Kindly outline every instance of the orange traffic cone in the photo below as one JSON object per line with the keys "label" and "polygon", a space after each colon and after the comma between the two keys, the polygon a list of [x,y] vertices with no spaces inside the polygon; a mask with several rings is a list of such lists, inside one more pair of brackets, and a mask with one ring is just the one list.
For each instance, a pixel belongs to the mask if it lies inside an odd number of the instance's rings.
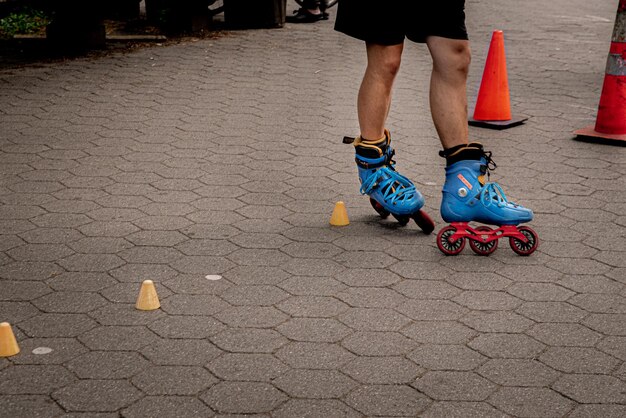
{"label": "orange traffic cone", "polygon": [[509,89],[504,44],[503,32],[496,29],[493,33],[473,116],[474,117],[469,119],[469,125],[495,129],[504,129],[522,124],[528,118],[522,117],[517,117],[513,118],[511,114]]}
{"label": "orange traffic cone", "polygon": [[349,224],[349,221],[347,211],[344,202],[338,201],[335,206],[330,220],[330,224],[334,226],[345,226]]}
{"label": "orange traffic cone", "polygon": [[141,310],[154,310],[159,309],[160,305],[159,299],[156,290],[155,286],[152,280],[145,280],[142,284],[140,290],[136,303],[136,309]]}
{"label": "orange traffic cone", "polygon": [[19,353],[20,349],[17,342],[12,330],[10,324],[6,322],[2,322],[0,325],[0,357],[6,357],[13,356]]}
{"label": "orange traffic cone", "polygon": [[611,141],[626,141],[626,0],[620,0],[617,13],[610,50],[608,57],[604,82],[598,109],[597,117],[595,126],[589,126],[573,132],[581,137],[605,139]]}

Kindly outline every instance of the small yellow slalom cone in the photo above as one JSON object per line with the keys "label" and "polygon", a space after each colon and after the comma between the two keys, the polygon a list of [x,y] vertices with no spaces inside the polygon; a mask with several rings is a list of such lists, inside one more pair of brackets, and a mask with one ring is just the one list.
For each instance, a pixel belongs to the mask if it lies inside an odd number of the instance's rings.
{"label": "small yellow slalom cone", "polygon": [[6,357],[13,356],[19,353],[20,349],[18,345],[14,335],[10,324],[6,322],[2,322],[0,325],[0,357]]}
{"label": "small yellow slalom cone", "polygon": [[155,310],[160,308],[160,304],[158,296],[156,290],[155,286],[152,280],[146,280],[142,283],[139,294],[136,304],[136,309],[141,310]]}
{"label": "small yellow slalom cone", "polygon": [[347,212],[345,205],[343,201],[338,201],[335,205],[330,221],[330,224],[334,226],[344,226],[349,225],[349,220]]}

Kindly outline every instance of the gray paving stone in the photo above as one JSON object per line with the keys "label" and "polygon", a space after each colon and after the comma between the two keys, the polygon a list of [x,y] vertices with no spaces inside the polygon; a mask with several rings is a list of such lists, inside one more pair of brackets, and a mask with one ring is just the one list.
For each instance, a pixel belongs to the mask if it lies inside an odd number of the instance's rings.
{"label": "gray paving stone", "polygon": [[124,351],[137,350],[156,341],[158,337],[144,326],[100,326],[80,335],[79,340],[92,350],[115,351]]}
{"label": "gray paving stone", "polygon": [[344,284],[330,277],[317,277],[295,276],[288,279],[281,281],[278,286],[293,295],[298,296],[334,296],[341,291],[347,288]]}
{"label": "gray paving stone", "polygon": [[468,346],[491,358],[517,358],[534,359],[545,349],[545,345],[523,334],[487,333],[489,334],[481,334],[468,343]]}
{"label": "gray paving stone", "polygon": [[235,286],[231,287],[220,294],[220,297],[232,305],[239,306],[270,306],[278,303],[289,297],[287,293],[275,286],[263,285],[259,285],[257,286]]}
{"label": "gray paving stone", "polygon": [[565,301],[575,294],[573,292],[560,286],[550,283],[517,283],[507,288],[507,292],[524,300],[529,301]]}
{"label": "gray paving stone", "polygon": [[230,306],[217,296],[209,295],[174,294],[165,299],[161,300],[161,309],[169,314],[178,315],[204,315],[209,316],[223,311]]}
{"label": "gray paving stone", "polygon": [[124,380],[82,380],[56,391],[52,395],[55,400],[68,411],[87,411],[100,412],[115,411],[141,398],[141,393],[129,383]]}
{"label": "gray paving stone", "polygon": [[97,293],[87,292],[57,291],[32,300],[33,305],[43,312],[70,313],[84,313],[92,311],[105,304],[106,300]]}
{"label": "gray paving stone", "polygon": [[210,274],[221,274],[235,266],[231,261],[221,257],[205,256],[183,256],[178,258],[169,264],[171,267],[180,273],[197,274],[205,275]]}
{"label": "gray paving stone", "polygon": [[626,383],[611,376],[598,375],[594,374],[571,374],[563,376],[551,386],[552,388],[567,397],[581,403],[613,403],[622,404],[626,402]]}
{"label": "gray paving stone", "polygon": [[600,294],[581,294],[571,298],[568,302],[589,312],[599,313],[620,314],[626,313],[626,298],[618,295]]}
{"label": "gray paving stone", "polygon": [[278,304],[277,308],[293,317],[317,317],[326,318],[335,317],[349,309],[349,306],[337,299],[331,297],[315,296],[292,296]]}
{"label": "gray paving stone", "polygon": [[290,317],[272,306],[236,306],[234,307],[225,308],[214,314],[215,318],[229,326],[244,328],[272,328],[286,322]]}
{"label": "gray paving stone", "polygon": [[217,295],[222,293],[233,286],[232,283],[226,280],[209,280],[205,275],[191,274],[180,274],[172,278],[164,281],[163,285],[170,289],[175,293],[180,294],[200,294]]}
{"label": "gray paving stone", "polygon": [[275,379],[273,383],[276,387],[293,397],[302,398],[324,399],[327,398],[339,398],[345,395],[353,389],[357,384],[354,380],[335,370],[317,370],[293,369],[283,374]]}
{"label": "gray paving stone", "polygon": [[133,233],[139,230],[138,227],[129,222],[95,221],[81,226],[77,229],[83,234],[90,237],[124,237]]}
{"label": "gray paving stone", "polygon": [[419,391],[436,400],[465,401],[482,401],[487,399],[497,388],[497,386],[473,372],[441,371],[431,371],[416,380],[413,384]]}
{"label": "gray paving stone", "polygon": [[494,311],[508,311],[514,309],[523,303],[521,300],[506,293],[505,292],[481,290],[482,291],[464,291],[450,300],[473,310]]}
{"label": "gray paving stone", "polygon": [[177,231],[138,231],[125,237],[125,239],[136,245],[147,246],[162,246],[166,247],[175,246],[187,240],[186,236]]}
{"label": "gray paving stone", "polygon": [[379,416],[383,415],[400,416],[417,416],[429,406],[430,400],[421,393],[412,388],[405,385],[369,385],[367,386],[361,386],[352,392],[345,398],[345,402],[350,406],[367,416]]}
{"label": "gray paving stone", "polygon": [[[32,339],[26,339],[19,341],[20,350],[20,354],[11,358],[12,364],[62,364],[69,360],[79,356],[88,350],[74,338],[34,338]],[[38,354],[37,349],[46,348],[51,350],[51,353],[42,354]]]}
{"label": "gray paving stone", "polygon": [[395,308],[397,311],[416,321],[454,321],[464,316],[469,312],[466,308],[447,300],[410,300]]}
{"label": "gray paving stone", "polygon": [[345,404],[337,400],[320,400],[298,399],[291,399],[275,410],[272,415],[278,418],[298,417],[307,418],[321,417],[336,418],[340,417],[351,418],[361,417],[362,415]]}
{"label": "gray paving stone", "polygon": [[[69,248],[74,249],[72,244],[84,237],[81,233],[74,229],[68,228],[36,228],[38,229],[33,229],[20,234],[20,236],[24,241],[35,244],[66,244]],[[9,243],[5,242],[1,245],[10,245],[6,248],[13,248],[17,247],[17,243]],[[3,238],[3,240],[11,238]]]}
{"label": "gray paving stone", "polygon": [[209,362],[221,354],[222,352],[209,341],[202,339],[178,339],[172,340],[166,339],[163,339],[152,342],[149,346],[145,346],[140,352],[150,361],[154,364],[159,365],[203,365]]}
{"label": "gray paving stone", "polygon": [[84,314],[71,314],[49,313],[45,313],[40,315],[34,316],[24,321],[19,323],[19,327],[27,335],[31,337],[49,338],[60,337],[75,337],[83,333],[92,329],[97,326],[96,322]]}
{"label": "gray paving stone", "polygon": [[292,367],[296,368],[313,369],[336,369],[353,359],[354,355],[347,351],[337,344],[300,342],[293,342],[282,347],[276,352],[276,356]]}
{"label": "gray paving stone", "polygon": [[528,318],[538,322],[571,322],[576,323],[586,317],[588,313],[568,303],[562,302],[526,302],[516,310],[516,312],[523,315]]}
{"label": "gray paving stone", "polygon": [[478,334],[470,328],[458,322],[450,321],[415,321],[402,330],[402,334],[420,343],[429,344],[462,344],[466,343],[473,337]]}
{"label": "gray paving stone", "polygon": [[565,275],[557,269],[553,269],[552,266],[548,267],[539,265],[535,266],[522,265],[516,266],[505,266],[497,271],[497,273],[515,282],[555,282]]}
{"label": "gray paving stone", "polygon": [[278,326],[276,330],[291,340],[310,342],[324,342],[333,343],[341,340],[352,332],[348,327],[334,319],[316,318],[293,318]]}
{"label": "gray paving stone", "polygon": [[587,326],[596,331],[610,335],[618,335],[622,336],[626,335],[626,330],[623,325],[626,320],[626,314],[592,314],[582,321]]}
{"label": "gray paving stone", "polygon": [[67,245],[78,253],[93,253],[97,254],[102,253],[107,253],[114,254],[126,249],[132,248],[132,244],[124,239],[112,237],[85,237]]}
{"label": "gray paving stone", "polygon": [[[287,272],[297,276],[310,276],[313,271],[316,276],[327,277],[333,276],[339,280],[345,283],[341,275],[337,276],[339,274],[345,269],[340,265],[332,260],[308,259],[294,259],[283,263],[282,268]],[[378,272],[382,276],[377,276],[379,281],[384,280],[384,272]],[[356,275],[361,275],[358,271]],[[375,272],[370,272],[373,274],[378,274]],[[385,286],[380,284],[379,284],[379,286]]]}
{"label": "gray paving stone", "polygon": [[229,352],[258,353],[272,353],[279,348],[289,342],[285,337],[276,331],[271,329],[252,329],[248,328],[244,329],[230,328],[218,334],[211,337],[211,341],[217,346],[223,350]]}
{"label": "gray paving stone", "polygon": [[62,244],[26,244],[8,251],[7,254],[13,259],[19,261],[52,261],[72,255],[74,252],[69,248]]}
{"label": "gray paving stone", "polygon": [[206,417],[210,417],[214,416],[213,412],[204,404],[196,398],[192,397],[168,396],[147,396],[122,411],[122,416],[128,418],[141,417],[168,416],[175,416],[183,418],[188,418],[201,416]]}
{"label": "gray paving stone", "polygon": [[82,379],[128,379],[147,368],[150,364],[146,359],[137,353],[133,352],[115,351],[91,351],[67,362],[66,367]]}
{"label": "gray paving stone", "polygon": [[0,302],[0,312],[2,312],[2,322],[8,322],[14,324],[18,323],[24,320],[40,314],[40,311],[28,302]]}
{"label": "gray paving stone", "polygon": [[432,404],[421,416],[428,418],[468,418],[472,417],[479,418],[502,418],[507,416],[504,413],[499,411],[492,406],[485,402],[454,402],[440,401]]}
{"label": "gray paving stone", "polygon": [[163,338],[183,338],[190,339],[194,338],[201,339],[207,338],[216,335],[225,329],[225,325],[212,318],[201,316],[177,316],[169,315],[148,324],[148,328]]}
{"label": "gray paving stone", "polygon": [[412,382],[419,375],[423,374],[425,370],[406,359],[402,357],[384,356],[386,357],[358,357],[342,367],[341,371],[360,383],[367,384],[407,384]]}
{"label": "gray paving stone", "polygon": [[615,357],[625,361],[626,357],[626,337],[614,336],[608,336],[595,346],[596,348]]}
{"label": "gray paving stone", "polygon": [[0,393],[5,394],[48,394],[55,389],[63,387],[73,383],[76,379],[73,374],[63,367],[59,365],[16,365],[0,371]]}
{"label": "gray paving stone", "polygon": [[250,381],[271,381],[289,369],[289,367],[272,355],[263,354],[227,353],[211,361],[206,366],[214,375],[223,380]]}
{"label": "gray paving stone", "polygon": [[623,285],[616,281],[600,275],[591,277],[582,275],[578,276],[574,275],[568,275],[558,282],[560,285],[578,293],[602,293],[611,294],[618,293],[623,289]]}
{"label": "gray paving stone", "polygon": [[398,331],[410,322],[410,319],[390,309],[366,308],[352,308],[337,317],[340,321],[352,329],[366,331]]}
{"label": "gray paving stone", "polygon": [[573,418],[589,418],[602,416],[608,418],[618,418],[624,416],[626,413],[626,405],[578,405],[570,415]]}
{"label": "gray paving stone", "polygon": [[49,396],[39,395],[2,395],[0,398],[0,415],[8,417],[19,417],[23,416],[40,417],[56,417],[64,412]]}
{"label": "gray paving stone", "polygon": [[268,266],[238,266],[225,272],[223,276],[233,283],[243,285],[270,285],[277,284],[284,281],[291,276],[281,268]]}
{"label": "gray paving stone", "polygon": [[529,417],[535,416],[556,417],[560,417],[566,415],[576,404],[570,400],[547,388],[504,387],[500,389],[489,398],[489,402],[499,409],[514,416]]}
{"label": "gray paving stone", "polygon": [[449,344],[443,345],[425,344],[420,346],[410,353],[407,357],[420,366],[430,370],[474,370],[489,359],[477,352],[470,349],[463,345],[457,345]]}
{"label": "gray paving stone", "polygon": [[164,311],[144,311],[136,309],[134,304],[108,304],[89,313],[89,316],[95,319],[100,325],[118,325],[122,326],[127,325],[131,326],[138,325],[146,325],[165,315]]}
{"label": "gray paving stone", "polygon": [[572,346],[587,347],[594,346],[597,342],[601,340],[601,335],[590,329],[578,324],[556,323],[543,323],[535,325],[532,329],[525,332],[530,336],[550,346]]}
{"label": "gray paving stone", "polygon": [[512,312],[502,311],[498,312],[472,312],[460,319],[460,322],[478,331],[483,332],[520,333],[524,332],[535,323],[530,320]]}
{"label": "gray paving stone", "polygon": [[219,412],[248,414],[257,413],[269,412],[287,400],[286,396],[268,383],[258,382],[221,382],[209,389],[208,391],[201,395],[201,399],[215,411]]}
{"label": "gray paving stone", "polygon": [[477,371],[479,374],[497,384],[504,386],[510,386],[527,387],[531,386],[542,387],[548,386],[560,376],[560,373],[550,368],[535,360],[527,359],[493,359],[482,365]]}
{"label": "gray paving stone", "polygon": [[591,374],[609,374],[619,364],[618,360],[595,349],[591,348],[567,347],[551,347],[539,356],[540,361],[557,370],[568,373]]}
{"label": "gray paving stone", "polygon": [[15,281],[3,280],[3,291],[0,300],[9,301],[28,301],[42,296],[51,293],[52,291],[45,283],[32,281]]}
{"label": "gray paving stone", "polygon": [[125,261],[113,254],[74,254],[57,262],[64,268],[69,271],[94,272],[106,272],[112,270],[125,264]]}
{"label": "gray paving stone", "polygon": [[106,273],[65,272],[50,279],[46,282],[51,288],[57,291],[66,291],[89,292],[98,291],[117,284],[116,280]]}
{"label": "gray paving stone", "polygon": [[195,366],[153,366],[134,376],[131,380],[134,386],[138,387],[144,393],[150,395],[195,395],[210,387],[219,381],[214,377],[204,368]]}
{"label": "gray paving stone", "polygon": [[416,346],[415,342],[397,332],[368,332],[361,331],[353,333],[342,341],[342,346],[354,353],[358,355],[371,356],[386,356],[403,355],[409,352]]}

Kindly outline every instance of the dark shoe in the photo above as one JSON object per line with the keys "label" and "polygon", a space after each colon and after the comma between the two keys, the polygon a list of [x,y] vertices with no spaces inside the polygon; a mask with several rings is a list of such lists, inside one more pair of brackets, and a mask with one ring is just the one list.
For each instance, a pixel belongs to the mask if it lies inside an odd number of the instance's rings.
{"label": "dark shoe", "polygon": [[296,10],[292,16],[287,16],[286,21],[290,23],[313,23],[322,20],[328,19],[328,14],[324,13],[314,14],[303,8],[299,8],[301,9]]}

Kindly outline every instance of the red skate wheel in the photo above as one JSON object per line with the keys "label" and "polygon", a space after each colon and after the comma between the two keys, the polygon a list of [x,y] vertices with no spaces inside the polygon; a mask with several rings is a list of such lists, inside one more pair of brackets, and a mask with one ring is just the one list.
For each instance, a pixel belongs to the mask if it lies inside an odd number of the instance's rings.
{"label": "red skate wheel", "polygon": [[440,230],[437,236],[437,246],[444,254],[448,256],[453,255],[457,255],[464,249],[465,243],[465,238],[461,237],[452,242],[450,239],[455,233],[458,230],[452,226],[447,226]]}
{"label": "red skate wheel", "polygon": [[538,236],[534,230],[529,227],[523,226],[522,227],[518,227],[518,231],[526,237],[527,241],[526,243],[519,239],[514,237],[510,237],[509,240],[510,245],[513,251],[522,256],[527,256],[533,253],[537,249],[539,242]]}
{"label": "red skate wheel", "polygon": [[428,235],[433,232],[435,226],[433,221],[427,213],[422,210],[420,210],[412,216],[414,220],[418,226],[424,233]]}
{"label": "red skate wheel", "polygon": [[[478,255],[487,256],[494,252],[498,246],[498,239],[488,242],[484,242],[480,240],[475,240],[471,238],[468,238],[471,249]],[[476,235],[480,238],[482,234],[479,232],[485,232],[489,233],[493,230],[487,226],[480,226],[474,229],[477,233]]]}
{"label": "red skate wheel", "polygon": [[375,210],[381,217],[382,219],[386,219],[390,214],[390,212],[385,209],[381,204],[372,198],[370,198],[370,203]]}

